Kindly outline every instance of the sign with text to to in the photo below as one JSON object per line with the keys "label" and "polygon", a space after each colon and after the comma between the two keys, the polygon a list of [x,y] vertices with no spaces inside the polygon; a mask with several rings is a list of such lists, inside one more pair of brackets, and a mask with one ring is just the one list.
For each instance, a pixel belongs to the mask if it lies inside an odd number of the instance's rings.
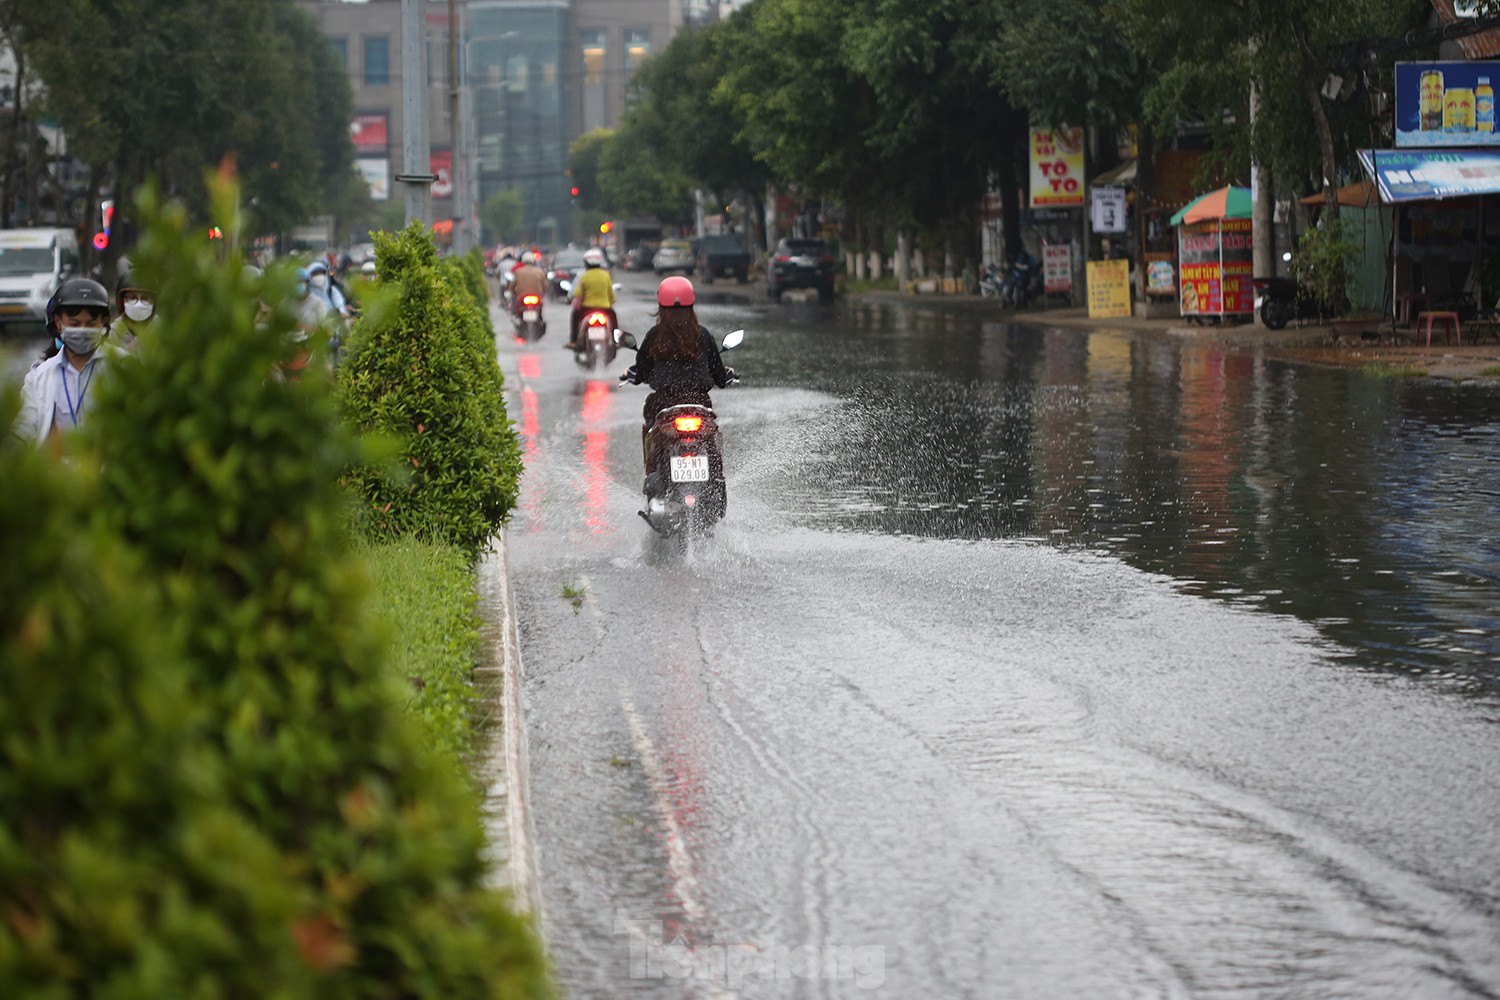
{"label": "sign with text to to", "polygon": [[1030,208],[1084,207],[1084,177],[1083,130],[1079,128],[1032,129],[1030,147]]}

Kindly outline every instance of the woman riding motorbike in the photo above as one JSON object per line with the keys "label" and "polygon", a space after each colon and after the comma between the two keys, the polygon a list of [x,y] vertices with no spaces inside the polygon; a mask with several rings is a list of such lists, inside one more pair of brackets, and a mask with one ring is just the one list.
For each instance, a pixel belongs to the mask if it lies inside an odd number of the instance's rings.
{"label": "woman riding motorbike", "polygon": [[657,294],[657,323],[648,330],[638,349],[636,362],[621,375],[621,380],[637,384],[645,381],[652,389],[643,406],[643,437],[651,427],[658,412],[666,407],[689,403],[711,407],[710,389],[727,386],[736,377],[733,369],[724,365],[714,336],[698,322],[694,308],[695,294],[692,283],[683,276],[671,276],[661,281]]}

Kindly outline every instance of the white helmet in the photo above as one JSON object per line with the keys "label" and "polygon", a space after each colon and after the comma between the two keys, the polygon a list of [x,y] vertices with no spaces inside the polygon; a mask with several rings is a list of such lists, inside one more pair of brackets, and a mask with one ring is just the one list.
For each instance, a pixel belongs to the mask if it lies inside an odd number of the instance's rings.
{"label": "white helmet", "polygon": [[536,255],[532,251],[528,250],[522,254],[522,262],[525,264],[536,264]]}
{"label": "white helmet", "polygon": [[583,259],[586,266],[591,267],[601,267],[604,262],[604,255],[602,250],[597,247],[591,247],[584,252]]}

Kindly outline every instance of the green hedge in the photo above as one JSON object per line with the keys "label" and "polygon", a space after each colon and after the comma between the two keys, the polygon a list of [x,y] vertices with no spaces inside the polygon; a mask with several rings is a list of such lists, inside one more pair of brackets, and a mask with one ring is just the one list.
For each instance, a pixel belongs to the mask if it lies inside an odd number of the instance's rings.
{"label": "green hedge", "polygon": [[[502,896],[488,889],[477,805],[462,775],[425,747],[366,615],[364,571],[348,549],[336,477],[353,453],[320,365],[293,382],[271,377],[294,319],[284,304],[257,326],[255,300],[281,303],[293,282],[282,272],[254,281],[235,255],[223,261],[180,211],[159,209],[148,196],[140,206],[147,228],[134,262],[161,292],[153,339],[103,377],[74,469],[42,469],[35,454],[12,444],[0,447],[0,540],[5,544],[0,726],[0,997],[492,998],[549,995],[538,942]],[[233,219],[234,202],[220,192],[215,217]]]}
{"label": "green hedge", "polygon": [[427,744],[458,765],[475,749],[473,711],[475,694],[473,675],[479,643],[474,571],[466,555],[458,548],[405,539],[391,543],[362,545],[361,550],[372,576],[371,613],[386,625],[389,671],[407,690],[408,707],[422,722]]}
{"label": "green hedge", "polygon": [[340,372],[340,394],[347,418],[360,432],[382,434],[397,442],[401,460],[394,466],[360,464],[345,479],[359,500],[359,516],[365,531],[378,540],[410,535],[457,546],[476,557],[515,506],[522,469],[520,443],[505,408],[502,381],[487,313],[455,278],[458,266],[440,265],[431,238],[416,223],[399,233],[375,235],[380,283],[400,289],[398,303],[390,315],[360,320]]}

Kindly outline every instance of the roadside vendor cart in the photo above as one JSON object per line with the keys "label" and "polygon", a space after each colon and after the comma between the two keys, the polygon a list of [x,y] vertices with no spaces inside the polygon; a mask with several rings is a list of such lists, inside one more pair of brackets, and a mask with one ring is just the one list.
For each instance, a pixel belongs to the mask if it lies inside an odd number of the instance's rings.
{"label": "roadside vendor cart", "polygon": [[1240,322],[1253,318],[1254,306],[1251,201],[1249,188],[1226,187],[1198,197],[1171,217],[1171,223],[1178,231],[1179,305],[1181,314],[1193,322]]}

